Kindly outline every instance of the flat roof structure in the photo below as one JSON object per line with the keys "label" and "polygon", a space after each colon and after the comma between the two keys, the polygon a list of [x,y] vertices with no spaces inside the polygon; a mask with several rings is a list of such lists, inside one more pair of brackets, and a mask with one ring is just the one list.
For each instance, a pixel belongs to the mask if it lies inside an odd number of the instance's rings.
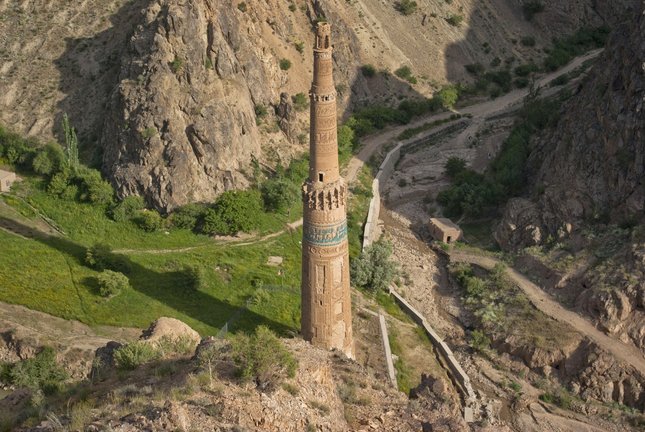
{"label": "flat roof structure", "polygon": [[461,238],[463,233],[459,226],[447,218],[431,218],[428,223],[428,227],[432,236],[435,240],[447,243],[451,243],[457,241]]}

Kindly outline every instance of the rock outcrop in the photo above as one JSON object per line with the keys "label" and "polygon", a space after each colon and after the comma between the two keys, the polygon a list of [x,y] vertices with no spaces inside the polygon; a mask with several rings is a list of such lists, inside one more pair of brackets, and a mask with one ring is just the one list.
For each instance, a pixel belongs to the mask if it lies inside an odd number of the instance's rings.
{"label": "rock outcrop", "polygon": [[548,239],[557,239],[565,237],[586,222],[597,221],[619,223],[639,221],[645,210],[645,104],[645,76],[643,70],[643,60],[645,56],[645,6],[640,5],[640,13],[634,13],[630,22],[622,25],[614,32],[607,48],[589,76],[582,84],[579,92],[565,104],[557,127],[536,142],[529,158],[529,165],[532,170],[531,181],[539,198],[532,202],[524,200],[510,200],[502,223],[496,233],[497,241],[506,249],[544,243]]}

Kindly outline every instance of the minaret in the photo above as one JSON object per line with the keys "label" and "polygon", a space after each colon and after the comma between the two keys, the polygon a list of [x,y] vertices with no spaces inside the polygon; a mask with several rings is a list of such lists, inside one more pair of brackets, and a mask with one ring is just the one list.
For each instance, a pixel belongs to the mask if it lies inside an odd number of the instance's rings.
{"label": "minaret", "polygon": [[302,250],[302,304],[301,331],[304,339],[317,346],[340,350],[350,357],[354,355],[353,342],[346,212],[347,188],[339,173],[337,129],[336,93],[332,73],[332,60],[331,29],[328,23],[317,23],[314,53],[314,66],[313,79],[310,95],[310,160],[309,177],[303,186],[303,199],[304,215]]}

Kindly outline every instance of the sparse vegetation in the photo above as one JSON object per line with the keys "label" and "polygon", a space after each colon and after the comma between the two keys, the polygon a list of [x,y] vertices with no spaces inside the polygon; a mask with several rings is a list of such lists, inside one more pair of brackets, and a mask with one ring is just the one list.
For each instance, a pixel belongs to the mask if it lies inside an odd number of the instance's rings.
{"label": "sparse vegetation", "polygon": [[491,165],[485,175],[480,174],[467,168],[458,173],[452,165],[451,176],[454,184],[448,189],[443,191],[438,195],[437,200],[444,207],[446,215],[453,217],[464,213],[468,216],[480,216],[488,209],[495,206],[520,192],[526,183],[525,162],[529,152],[528,147],[530,138],[535,131],[545,129],[557,119],[559,100],[536,99],[528,101],[520,112],[513,129],[503,144],[500,152]]}
{"label": "sparse vegetation", "polygon": [[286,71],[290,69],[292,65],[291,61],[289,59],[283,58],[279,61],[279,66],[281,70]]}
{"label": "sparse vegetation", "polygon": [[369,64],[368,64],[361,66],[361,71],[364,77],[371,78],[376,75],[376,69],[373,65]]}
{"label": "sparse vegetation", "polygon": [[47,395],[57,393],[61,388],[62,384],[68,377],[63,368],[57,364],[55,351],[50,347],[45,347],[32,358],[20,361],[16,363],[0,363],[0,382],[20,388],[27,388],[36,391],[40,391]]}
{"label": "sparse vegetation", "polygon": [[456,14],[452,14],[446,18],[446,20],[451,26],[458,27],[460,26],[464,19],[463,15]]}
{"label": "sparse vegetation", "polygon": [[401,13],[402,14],[407,16],[413,14],[417,9],[417,5],[416,1],[410,0],[400,0],[395,3],[395,9]]}
{"label": "sparse vegetation", "polygon": [[526,0],[522,5],[522,9],[524,16],[527,21],[531,21],[536,14],[544,11],[545,7],[544,3],[540,0]]}
{"label": "sparse vegetation", "polygon": [[232,339],[232,354],[239,376],[246,381],[253,381],[262,390],[271,390],[280,385],[285,378],[294,377],[298,365],[297,361],[276,335],[264,326],[258,326],[253,334],[249,335],[242,333],[236,334]]}
{"label": "sparse vegetation", "polygon": [[416,84],[417,80],[415,76],[413,75],[409,66],[402,66],[394,72],[396,76],[409,82],[412,84]]}
{"label": "sparse vegetation", "polygon": [[304,93],[300,92],[292,96],[292,102],[296,111],[305,111],[309,106],[309,98]]}
{"label": "sparse vegetation", "polygon": [[143,341],[136,341],[122,346],[115,350],[113,356],[115,365],[118,369],[127,370],[133,370],[144,364],[161,359],[161,352],[153,344]]}

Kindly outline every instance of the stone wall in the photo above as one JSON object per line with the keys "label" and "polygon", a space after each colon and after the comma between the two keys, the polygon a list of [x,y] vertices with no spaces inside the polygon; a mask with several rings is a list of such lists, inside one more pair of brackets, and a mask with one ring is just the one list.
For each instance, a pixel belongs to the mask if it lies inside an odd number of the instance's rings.
{"label": "stone wall", "polygon": [[434,330],[430,324],[425,320],[424,316],[411,305],[391,286],[389,291],[399,306],[419,325],[424,329],[441,358],[448,367],[449,374],[455,383],[463,398],[464,406],[464,419],[469,422],[473,422],[473,407],[476,402],[476,396],[471,383],[470,379],[454,356],[453,352],[438,334]]}

